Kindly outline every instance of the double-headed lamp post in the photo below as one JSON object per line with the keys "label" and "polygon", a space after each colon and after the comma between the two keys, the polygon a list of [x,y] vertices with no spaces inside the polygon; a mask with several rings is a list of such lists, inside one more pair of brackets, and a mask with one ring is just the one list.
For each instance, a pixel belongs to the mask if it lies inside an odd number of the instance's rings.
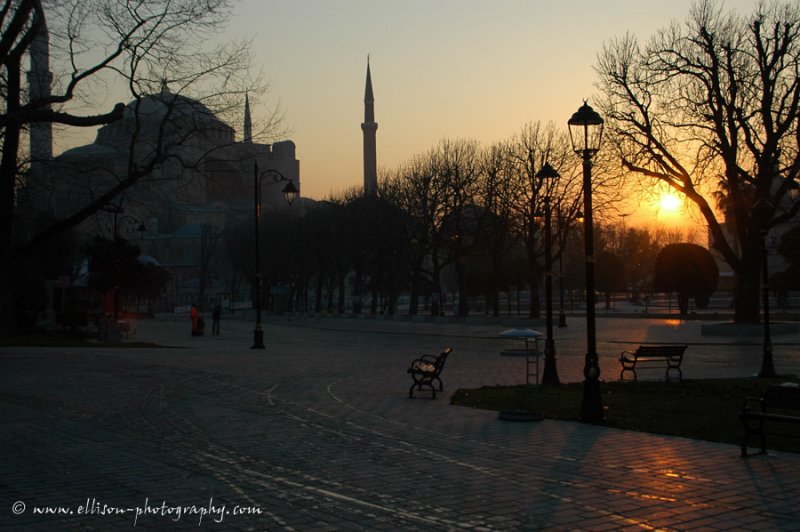
{"label": "double-headed lamp post", "polygon": [[256,310],[256,324],[253,332],[254,342],[250,349],[264,349],[263,336],[264,336],[261,318],[261,301],[262,279],[260,265],[260,240],[259,231],[262,205],[261,200],[261,181],[262,177],[269,175],[273,178],[274,183],[287,182],[282,192],[289,205],[299,196],[299,191],[291,180],[282,175],[279,171],[272,169],[265,170],[263,173],[259,173],[257,161],[254,164],[254,195],[255,209],[254,218],[255,224],[254,228],[255,238],[255,292],[254,303]]}
{"label": "double-headed lamp post", "polygon": [[772,210],[772,206],[768,200],[762,198],[753,206],[753,215],[763,219],[764,223],[760,232],[761,242],[761,257],[762,261],[761,270],[762,277],[761,282],[763,309],[763,327],[762,362],[758,376],[764,378],[771,378],[777,376],[774,365],[773,350],[770,328],[769,295],[768,248],[767,244],[768,236],[768,229],[765,223],[771,216]]}
{"label": "double-headed lamp post", "polygon": [[583,395],[580,416],[582,420],[589,422],[600,422],[603,418],[603,409],[599,384],[600,367],[596,347],[595,308],[593,219],[592,204],[591,158],[599,151],[603,130],[603,118],[585,102],[568,121],[570,136],[573,149],[583,160],[584,229],[587,338],[587,352],[585,356]]}
{"label": "double-headed lamp post", "polygon": [[[550,186],[546,183],[544,200],[545,204],[545,285],[546,315],[546,336],[544,353],[545,357],[544,371],[542,378],[542,384],[551,386],[560,384],[557,370],[553,332],[552,269],[552,248],[551,225]],[[553,181],[561,176],[548,162],[535,174],[544,184],[544,180]]]}

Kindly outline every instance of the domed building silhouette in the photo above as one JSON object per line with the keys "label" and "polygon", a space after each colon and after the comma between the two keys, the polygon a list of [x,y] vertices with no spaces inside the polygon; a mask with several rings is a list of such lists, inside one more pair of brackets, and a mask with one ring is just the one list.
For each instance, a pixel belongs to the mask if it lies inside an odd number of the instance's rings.
{"label": "domed building silhouette", "polygon": [[[37,174],[31,177],[31,193],[39,196],[35,203],[61,219],[76,212],[131,177],[145,173],[135,184],[114,197],[104,209],[81,224],[79,230],[86,236],[98,234],[111,238],[118,236],[136,241],[142,250],[172,272],[173,281],[164,305],[181,306],[196,301],[208,304],[249,297],[249,292],[235,295],[225,281],[226,271],[212,271],[200,260],[208,260],[209,245],[217,246],[216,254],[224,255],[224,245],[218,243],[227,225],[253,217],[255,172],[284,176],[300,190],[299,164],[294,143],[288,140],[267,144],[253,142],[249,98],[245,96],[242,134],[238,139],[234,129],[216,116],[206,105],[194,99],[170,92],[165,83],[159,93],[146,96],[127,105],[121,119],[100,128],[93,143],[68,150],[45,164],[38,165]],[[271,179],[265,178],[261,189],[263,209],[287,209],[281,186],[270,186]]]}

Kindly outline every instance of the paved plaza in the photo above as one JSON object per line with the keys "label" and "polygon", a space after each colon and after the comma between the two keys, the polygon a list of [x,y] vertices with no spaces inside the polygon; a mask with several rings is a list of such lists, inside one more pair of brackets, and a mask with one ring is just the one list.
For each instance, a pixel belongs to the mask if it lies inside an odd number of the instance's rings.
{"label": "paved plaza", "polygon": [[[0,348],[0,530],[210,529],[215,530],[800,530],[800,454],[775,452],[742,460],[736,446],[549,420],[533,423],[501,422],[495,413],[448,405],[455,389],[524,382],[524,360],[498,356],[511,340],[498,338],[501,330],[531,322],[477,320],[464,323],[367,319],[275,317],[265,323],[265,351],[251,350],[253,321],[225,316],[220,336],[190,337],[187,316],[135,322],[135,340],[157,343],[160,348]],[[760,368],[760,338],[702,337],[699,322],[598,317],[598,347],[603,379],[618,379],[618,352],[645,341],[690,343],[684,363],[684,378],[750,376]],[[444,373],[445,391],[435,399],[408,399],[408,363],[421,354],[437,354],[445,345],[455,348]],[[560,380],[580,381],[586,343],[581,318],[569,317],[567,328],[555,330]],[[774,337],[777,372],[800,374],[800,333]]]}

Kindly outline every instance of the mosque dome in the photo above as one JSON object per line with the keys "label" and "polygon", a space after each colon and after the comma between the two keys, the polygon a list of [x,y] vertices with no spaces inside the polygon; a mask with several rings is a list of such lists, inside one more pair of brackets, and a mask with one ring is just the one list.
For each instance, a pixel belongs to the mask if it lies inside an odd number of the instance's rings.
{"label": "mosque dome", "polygon": [[99,160],[103,158],[114,157],[119,157],[119,151],[108,145],[90,144],[65,150],[60,157],[64,159],[82,159]]}
{"label": "mosque dome", "polygon": [[184,133],[194,131],[208,138],[213,138],[228,142],[233,141],[234,130],[217,117],[207,106],[196,100],[183,95],[171,93],[165,86],[160,93],[145,96],[126,105],[122,119],[103,127],[98,131],[97,143],[106,144],[129,140],[132,133],[137,127],[136,121],[138,116],[138,128],[143,134],[158,135],[164,123],[168,131]]}
{"label": "mosque dome", "polygon": [[124,117],[132,119],[138,111],[139,116],[146,120],[159,120],[169,115],[170,120],[182,120],[189,119],[197,121],[202,121],[225,126],[223,122],[216,117],[205,105],[194,99],[179,94],[175,94],[163,89],[160,93],[145,96],[139,100],[132,101],[126,107]]}

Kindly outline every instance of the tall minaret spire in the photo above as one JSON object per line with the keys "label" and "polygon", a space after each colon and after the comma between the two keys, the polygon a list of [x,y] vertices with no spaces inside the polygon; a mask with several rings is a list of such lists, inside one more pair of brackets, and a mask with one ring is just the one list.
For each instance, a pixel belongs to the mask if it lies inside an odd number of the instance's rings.
{"label": "tall minaret spire", "polygon": [[[50,96],[53,76],[50,71],[49,58],[49,34],[46,23],[41,13],[34,14],[40,24],[39,29],[31,43],[30,52],[30,69],[27,73],[30,99],[32,103]],[[52,126],[50,122],[44,121],[31,124],[30,129],[30,150],[32,173],[36,172],[35,166],[52,159]],[[43,109],[50,109],[48,105]]]}
{"label": "tall minaret spire", "polygon": [[249,96],[246,91],[245,104],[244,114],[243,133],[243,141],[246,142],[252,143],[252,124],[250,108],[249,100]]}
{"label": "tall minaret spire", "polygon": [[364,186],[364,196],[373,196],[377,194],[377,167],[376,144],[376,133],[378,126],[374,118],[374,100],[369,61],[369,56],[367,56],[367,63],[366,84],[364,102],[365,106],[364,121],[361,125],[363,133]]}

